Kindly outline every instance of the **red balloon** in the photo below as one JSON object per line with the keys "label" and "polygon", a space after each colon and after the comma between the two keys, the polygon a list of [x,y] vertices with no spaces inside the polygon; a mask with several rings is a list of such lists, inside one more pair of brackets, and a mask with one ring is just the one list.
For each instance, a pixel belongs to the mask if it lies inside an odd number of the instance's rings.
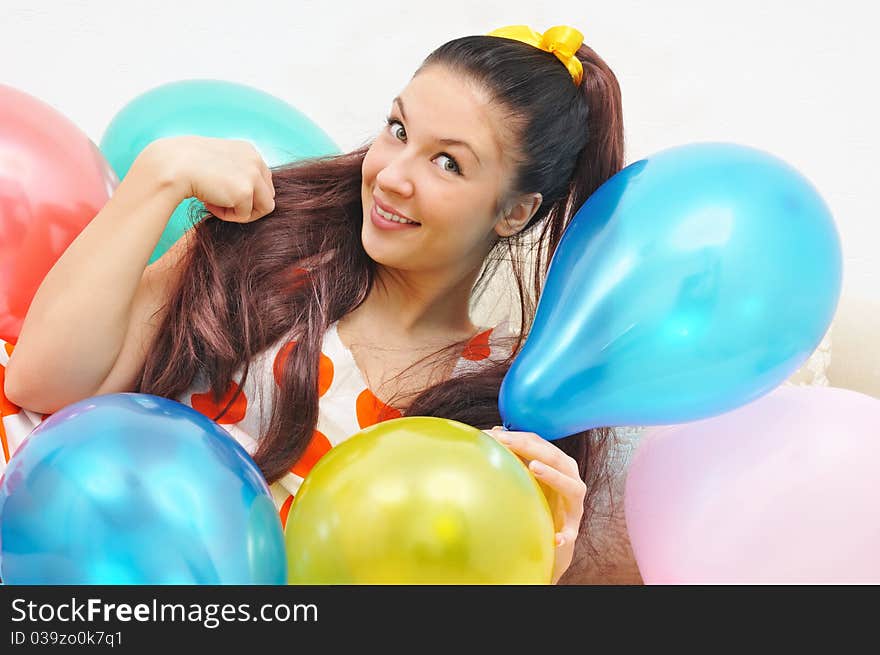
{"label": "red balloon", "polygon": [[16,339],[31,301],[44,277],[68,246],[108,200],[118,182],[115,174],[97,147],[78,127],[52,107],[28,94],[5,85],[0,85],[0,338],[9,341]]}

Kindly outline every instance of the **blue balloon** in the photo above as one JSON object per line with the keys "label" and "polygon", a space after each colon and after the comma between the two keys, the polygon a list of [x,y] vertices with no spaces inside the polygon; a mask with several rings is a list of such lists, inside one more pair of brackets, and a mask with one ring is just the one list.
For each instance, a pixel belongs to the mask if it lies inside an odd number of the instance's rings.
{"label": "blue balloon", "polygon": [[808,359],[830,326],[840,294],[842,272],[840,240],[830,211],[812,184],[788,164],[765,152],[735,144],[705,143],[674,147],[628,166],[606,182],[578,210],[554,254],[530,334],[503,381],[498,406],[507,429],[532,431],[552,440],[599,426],[675,424],[715,416],[750,402],[777,387]]}
{"label": "blue balloon", "polygon": [[[246,85],[221,80],[197,79],[171,82],[142,93],[123,107],[113,118],[101,138],[100,149],[120,180],[124,178],[135,159],[148,144],[161,137],[187,135],[247,140],[258,150],[268,166],[273,167],[307,158],[339,153],[337,145],[317,124],[290,104],[264,91]],[[175,209],[149,261],[154,262],[172,246],[200,215],[203,205],[194,199],[186,199]]]}
{"label": "blue balloon", "polygon": [[250,456],[223,428],[199,413],[175,401],[146,394],[124,393],[93,397],[61,409],[36,427],[12,458],[0,483],[0,576],[6,584],[50,585],[71,584],[286,584],[287,568],[283,532],[268,486]]}

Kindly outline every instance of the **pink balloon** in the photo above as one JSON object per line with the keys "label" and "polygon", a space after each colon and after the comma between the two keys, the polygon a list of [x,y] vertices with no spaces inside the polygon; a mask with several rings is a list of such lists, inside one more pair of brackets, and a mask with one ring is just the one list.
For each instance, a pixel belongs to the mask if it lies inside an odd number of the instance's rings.
{"label": "pink balloon", "polygon": [[17,338],[31,301],[43,279],[64,251],[106,203],[118,183],[115,173],[98,148],[77,126],[53,107],[22,91],[0,84],[0,338],[11,342]]}
{"label": "pink balloon", "polygon": [[838,388],[784,386],[737,410],[701,421],[646,430],[631,463],[625,489],[625,515],[632,546],[642,577],[647,584],[839,584],[880,583],[880,399]]}

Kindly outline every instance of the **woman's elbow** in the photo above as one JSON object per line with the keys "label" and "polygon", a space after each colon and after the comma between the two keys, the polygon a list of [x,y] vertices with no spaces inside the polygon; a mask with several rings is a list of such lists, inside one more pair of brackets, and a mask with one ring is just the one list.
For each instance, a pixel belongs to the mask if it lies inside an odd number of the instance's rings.
{"label": "woman's elbow", "polygon": [[31,380],[20,363],[13,354],[6,366],[3,377],[2,393],[7,402],[18,407],[37,413],[47,414],[52,413],[60,407],[53,399],[46,396],[44,386],[39,384],[36,380]]}

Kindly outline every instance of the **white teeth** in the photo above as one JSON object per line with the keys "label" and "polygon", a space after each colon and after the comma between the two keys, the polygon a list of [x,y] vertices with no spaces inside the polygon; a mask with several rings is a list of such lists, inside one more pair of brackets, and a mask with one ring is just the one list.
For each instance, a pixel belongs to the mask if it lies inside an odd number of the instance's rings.
{"label": "white teeth", "polygon": [[377,213],[388,220],[395,222],[404,223],[409,223],[416,224],[416,222],[410,220],[404,219],[394,214],[387,212],[376,206]]}

